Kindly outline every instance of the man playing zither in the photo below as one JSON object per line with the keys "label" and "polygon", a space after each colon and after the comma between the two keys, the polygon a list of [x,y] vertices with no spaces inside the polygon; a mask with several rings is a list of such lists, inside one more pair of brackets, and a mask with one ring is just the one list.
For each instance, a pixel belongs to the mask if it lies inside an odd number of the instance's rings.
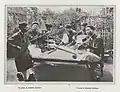
{"label": "man playing zither", "polygon": [[[86,29],[86,33],[88,36],[89,37],[85,40],[89,39],[89,40],[86,45],[84,45],[86,49],[87,49],[91,50],[89,51],[95,54],[91,55],[88,55],[90,54],[86,55],[86,59],[88,59],[91,63],[89,66],[92,71],[92,75],[94,80],[100,80],[100,76],[104,74],[102,74],[103,72],[102,67],[103,69],[103,64],[102,60],[104,53],[104,49],[102,37],[101,39],[96,32],[95,27],[91,26],[87,26]],[[98,62],[95,56],[95,55],[99,56],[97,57],[100,58],[99,63],[95,63],[93,62]]]}

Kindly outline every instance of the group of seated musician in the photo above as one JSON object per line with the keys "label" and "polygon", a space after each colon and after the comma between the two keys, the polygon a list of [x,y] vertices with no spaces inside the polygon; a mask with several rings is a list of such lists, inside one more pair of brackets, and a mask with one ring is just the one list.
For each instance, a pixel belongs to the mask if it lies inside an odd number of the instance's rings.
{"label": "group of seated musician", "polygon": [[45,24],[46,29],[42,30],[41,30],[39,26],[40,26],[40,24],[35,22],[35,24],[34,22],[31,26],[31,30],[29,30],[28,35],[29,33],[29,38],[32,44],[36,44],[36,46],[38,46],[44,53],[44,50],[48,49],[45,47],[47,47],[48,39],[52,38],[51,37],[50,35],[52,31],[52,25],[50,24]]}
{"label": "group of seated musician", "polygon": [[[73,45],[74,47],[78,47],[74,49],[80,50],[84,50],[83,49],[87,51],[89,51],[93,53],[95,53],[91,55],[87,54],[85,55],[86,59],[87,60],[91,62],[94,62],[89,65],[92,70],[93,68],[93,79],[96,80],[100,80],[101,74],[101,68],[100,64],[94,63],[95,62],[101,62],[102,58],[103,58],[104,52],[103,40],[96,31],[95,27],[91,25],[86,24],[88,23],[83,23],[81,26],[81,30],[77,33],[76,31],[72,29],[70,25],[67,25],[66,28],[66,32],[63,36],[62,44],[63,43],[65,44],[63,45],[70,44],[69,46]],[[95,59],[96,58],[98,59]]]}
{"label": "group of seated musician", "polygon": [[[30,43],[37,44],[37,45],[41,45],[40,49],[44,50],[46,48],[44,48],[47,44],[47,42],[46,41],[51,38],[50,35],[43,35],[46,34],[46,33],[49,34],[52,32],[52,25],[50,24],[46,24],[46,29],[45,31],[41,31],[39,27],[39,23],[36,23],[36,22],[32,24],[30,30],[29,30],[27,26],[29,24],[25,23],[19,24],[19,32],[16,33],[11,36],[8,40],[9,40],[11,45],[19,49],[20,50],[20,54],[15,57],[15,61],[18,72],[17,74],[18,80],[22,80],[21,81],[25,80],[25,81],[29,80],[28,75],[28,69],[30,72],[29,72],[33,77],[34,71],[30,68],[34,67],[32,65],[32,61],[29,56],[28,54],[28,50],[27,48]],[[104,49],[103,44],[103,40],[96,34],[96,30],[94,26],[90,26],[86,23],[84,23],[81,25],[81,29],[78,33],[74,30],[72,28],[70,24],[67,24],[65,27],[65,32],[63,33],[63,37],[61,41],[60,45],[71,46],[76,46],[76,44],[78,48],[75,49],[80,50],[82,45],[85,49],[90,49],[91,52],[97,55],[97,56],[102,58],[103,57]],[[99,64],[95,63],[96,64],[90,64],[90,66],[93,70],[93,76],[95,80],[99,80],[100,78],[100,68]],[[86,59],[94,58],[91,60],[95,60],[94,59],[95,56],[90,55],[86,55]],[[77,35],[78,36],[81,35],[85,35],[87,36],[83,39],[77,39]],[[37,38],[37,40],[31,40],[35,38]],[[77,42],[76,40],[81,40]],[[94,62],[95,61],[90,61],[90,62]],[[31,71],[33,73],[30,73]],[[77,43],[80,42],[82,43]],[[39,37],[40,36],[42,37]],[[87,45],[84,45],[85,44]]]}
{"label": "group of seated musician", "polygon": [[[81,30],[77,33],[76,31],[72,29],[71,25],[69,24],[65,26],[66,29],[63,35],[62,44],[66,45],[70,44],[70,46],[74,45],[78,45],[78,49],[80,49],[81,46],[84,46],[85,49],[91,49],[90,51],[99,56],[102,57],[103,53],[104,53],[103,40],[100,36],[96,31],[95,27],[90,25],[87,25],[87,23],[83,23],[81,26]],[[78,37],[79,36],[81,37]]]}
{"label": "group of seated musician", "polygon": [[[33,62],[30,55],[29,56],[29,51],[28,46],[31,44],[43,45],[42,47],[41,45],[41,50],[46,44],[46,40],[50,38],[48,34],[52,32],[51,31],[52,26],[53,25],[49,24],[44,25],[46,26],[46,30],[44,30],[44,31],[40,29],[40,27],[39,23],[35,22],[30,25],[32,26],[28,26],[28,23],[25,22],[21,23],[20,23],[17,28],[17,32],[16,30],[15,33],[9,37],[8,37],[7,41],[7,45],[11,46],[12,47],[19,52],[14,56],[15,60],[15,62],[17,70],[17,77],[19,81],[36,81],[35,76],[34,67],[33,69],[34,65]],[[44,34],[47,34],[47,35],[44,36]]]}

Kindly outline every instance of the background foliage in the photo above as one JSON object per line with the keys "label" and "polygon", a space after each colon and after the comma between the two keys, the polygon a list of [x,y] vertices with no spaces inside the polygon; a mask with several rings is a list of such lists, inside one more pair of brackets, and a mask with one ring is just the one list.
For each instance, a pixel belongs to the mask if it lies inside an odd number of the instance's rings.
{"label": "background foliage", "polygon": [[[107,7],[101,8],[100,13],[96,15],[93,15],[86,11],[83,11],[82,8],[72,8],[66,9],[62,12],[57,12],[53,11],[49,8],[47,8],[43,11],[40,10],[40,7],[7,7],[7,34],[10,35],[14,33],[15,26],[16,28],[20,22],[24,22],[24,21],[29,23],[30,26],[31,24],[31,23],[36,21],[39,22],[41,30],[43,30],[45,29],[44,24],[47,23],[51,23],[53,26],[53,32],[55,32],[59,31],[58,29],[58,25],[61,24],[63,24],[64,27],[64,25],[69,23],[73,25],[73,30],[74,28],[77,32],[78,31],[80,30],[80,26],[82,22],[86,22],[90,25],[94,25],[99,33],[101,34],[101,36],[104,40],[105,49],[113,49],[113,45],[114,25],[114,8],[112,7]],[[91,12],[96,12],[94,11],[93,11]]]}

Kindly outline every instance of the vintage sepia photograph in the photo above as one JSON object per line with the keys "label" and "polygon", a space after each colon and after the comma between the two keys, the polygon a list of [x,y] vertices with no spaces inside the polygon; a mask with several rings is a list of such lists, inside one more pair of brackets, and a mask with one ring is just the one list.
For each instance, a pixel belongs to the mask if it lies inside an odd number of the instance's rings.
{"label": "vintage sepia photograph", "polygon": [[5,83],[36,82],[76,82],[103,82],[103,83],[107,82],[112,83],[114,82],[115,58],[115,6],[107,5],[36,5],[32,6],[28,5],[24,6],[16,5],[9,6],[5,6],[5,37],[6,41],[5,42],[5,59],[4,64],[5,68],[4,70],[5,78]]}

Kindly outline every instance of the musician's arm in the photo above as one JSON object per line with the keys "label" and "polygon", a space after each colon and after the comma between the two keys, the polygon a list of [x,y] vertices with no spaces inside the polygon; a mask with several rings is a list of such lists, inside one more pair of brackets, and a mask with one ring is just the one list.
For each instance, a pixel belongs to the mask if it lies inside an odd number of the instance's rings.
{"label": "musician's arm", "polygon": [[20,50],[21,48],[21,47],[13,44],[9,42],[8,44],[11,46]]}
{"label": "musician's arm", "polygon": [[6,40],[11,41],[17,38],[20,33],[21,32],[17,32],[12,35],[13,36],[8,37],[8,39]]}
{"label": "musician's arm", "polygon": [[7,43],[11,46],[18,49],[21,49],[21,47],[12,43],[12,41],[16,39],[18,36],[20,32],[17,32],[15,33],[10,37],[7,39]]}
{"label": "musician's arm", "polygon": [[97,49],[97,47],[94,47],[89,45],[86,47],[93,50]]}

